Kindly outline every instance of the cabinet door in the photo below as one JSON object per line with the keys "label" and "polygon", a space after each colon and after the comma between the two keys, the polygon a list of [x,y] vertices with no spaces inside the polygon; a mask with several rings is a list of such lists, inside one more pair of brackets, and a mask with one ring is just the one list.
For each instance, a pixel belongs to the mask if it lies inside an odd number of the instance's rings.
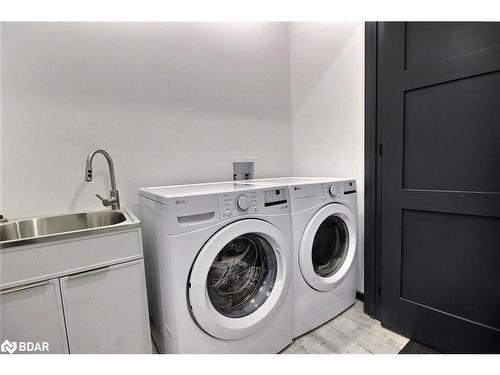
{"label": "cabinet door", "polygon": [[138,260],[64,277],[60,279],[66,321],[69,349],[71,353],[151,353],[151,345],[143,260]]}
{"label": "cabinet door", "polygon": [[18,342],[29,342],[42,344],[44,342],[48,343],[48,353],[67,353],[68,351],[61,297],[58,279],[54,279],[2,290],[0,294],[0,342],[7,340],[17,343],[17,353],[22,350]]}

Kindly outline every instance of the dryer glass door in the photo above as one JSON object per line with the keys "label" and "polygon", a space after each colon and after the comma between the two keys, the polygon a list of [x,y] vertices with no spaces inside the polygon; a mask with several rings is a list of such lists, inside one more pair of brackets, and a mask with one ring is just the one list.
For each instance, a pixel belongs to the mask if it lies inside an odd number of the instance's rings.
{"label": "dryer glass door", "polygon": [[271,245],[264,237],[253,233],[247,233],[236,238],[224,246],[211,265],[207,278],[207,287],[210,300],[217,311],[226,317],[237,318],[246,316],[254,312],[267,300],[274,286],[277,273],[277,260]]}
{"label": "dryer glass door", "polygon": [[345,260],[347,255],[349,244],[349,233],[345,221],[340,217],[336,215],[331,215],[324,220],[319,227],[314,238],[312,249],[312,261],[314,270],[320,277],[330,277],[341,267]]}
{"label": "dryer glass door", "polygon": [[337,287],[343,280],[353,265],[356,253],[356,219],[354,213],[346,206],[336,203],[332,203],[321,208],[311,219],[304,230],[299,249],[299,262],[300,270],[305,281],[313,288],[319,291],[330,291]]}

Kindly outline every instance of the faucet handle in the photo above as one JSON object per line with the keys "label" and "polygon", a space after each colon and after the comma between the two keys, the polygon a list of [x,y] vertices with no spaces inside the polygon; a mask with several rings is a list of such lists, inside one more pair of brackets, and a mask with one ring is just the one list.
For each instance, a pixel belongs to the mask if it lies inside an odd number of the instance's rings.
{"label": "faucet handle", "polygon": [[106,207],[111,205],[112,203],[110,199],[103,198],[100,194],[95,194],[95,196],[99,198],[102,202],[103,205],[106,206]]}

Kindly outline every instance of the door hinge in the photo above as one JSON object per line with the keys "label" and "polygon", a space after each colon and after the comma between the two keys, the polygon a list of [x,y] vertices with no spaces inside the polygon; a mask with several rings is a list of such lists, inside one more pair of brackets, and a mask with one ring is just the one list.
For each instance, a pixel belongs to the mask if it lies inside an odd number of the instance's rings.
{"label": "door hinge", "polygon": [[383,144],[379,144],[378,147],[378,155],[382,156],[383,152]]}
{"label": "door hinge", "polygon": [[377,294],[380,295],[381,295],[381,286],[378,286],[377,289]]}

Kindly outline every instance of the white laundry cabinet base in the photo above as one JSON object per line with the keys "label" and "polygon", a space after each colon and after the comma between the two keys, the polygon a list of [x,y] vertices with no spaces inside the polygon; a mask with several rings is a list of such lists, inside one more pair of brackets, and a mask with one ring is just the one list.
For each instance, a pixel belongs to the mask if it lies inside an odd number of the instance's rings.
{"label": "white laundry cabinet base", "polygon": [[[0,344],[7,340],[16,345],[16,353],[23,352],[21,342],[48,343],[48,353],[151,353],[151,344],[142,245],[141,241],[135,250],[136,258],[131,260],[128,251],[125,257],[110,260],[93,267],[89,266],[81,272],[59,270],[60,277],[33,275],[37,281],[26,283],[15,282],[15,286],[0,285]],[[111,233],[104,242],[101,249],[94,247],[99,246],[99,242],[92,241],[93,251],[106,252],[109,245],[120,246],[123,240],[131,231]],[[136,228],[137,236],[141,238],[140,228]]]}

